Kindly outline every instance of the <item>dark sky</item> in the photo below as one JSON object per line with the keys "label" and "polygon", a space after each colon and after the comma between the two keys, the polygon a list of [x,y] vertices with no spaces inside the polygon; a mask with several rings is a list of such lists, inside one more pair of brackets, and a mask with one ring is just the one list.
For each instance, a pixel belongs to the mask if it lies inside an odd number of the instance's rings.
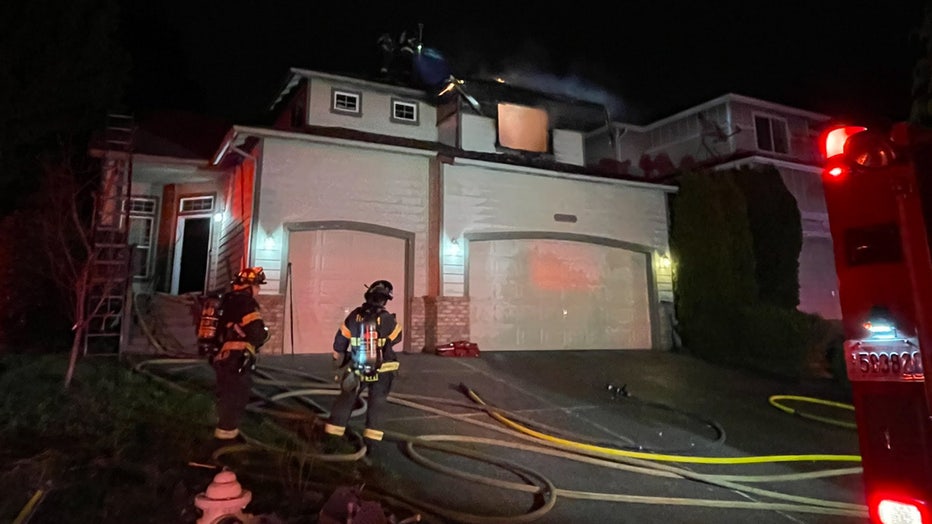
{"label": "dark sky", "polygon": [[838,116],[898,120],[908,117],[912,69],[923,50],[915,33],[922,19],[923,0],[666,1],[662,0],[536,2],[496,1],[418,2],[294,0],[123,0],[123,39],[132,54],[135,66],[129,101],[137,113],[163,109],[189,109],[240,123],[259,123],[290,67],[374,75],[378,61],[376,40],[381,33],[414,32],[422,22],[424,44],[442,51],[459,77],[491,76],[534,79],[537,87],[607,103],[616,120],[642,124],[729,92],[737,93]]}

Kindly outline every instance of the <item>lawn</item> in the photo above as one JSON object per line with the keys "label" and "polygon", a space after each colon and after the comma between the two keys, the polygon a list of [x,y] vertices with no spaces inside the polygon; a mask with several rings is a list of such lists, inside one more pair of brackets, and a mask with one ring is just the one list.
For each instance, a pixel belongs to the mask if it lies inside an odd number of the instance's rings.
{"label": "lawn", "polygon": [[[209,370],[204,364],[202,376],[180,384],[157,380],[113,356],[87,357],[80,362],[71,388],[62,389],[68,355],[0,355],[0,516],[1,522],[40,523],[121,523],[126,522],[195,523],[201,512],[194,505],[195,496],[204,490],[219,470],[190,465],[192,461],[205,463],[204,450],[211,439],[215,419]],[[264,516],[264,522],[317,522],[317,513],[337,485],[377,481],[377,474],[362,472],[354,463],[326,463],[307,458],[305,452],[319,452],[318,444],[293,437],[310,431],[300,431],[307,421],[279,424],[251,413],[244,425],[244,431],[278,447],[280,451],[252,451],[222,456],[223,465],[233,468],[243,486],[253,492],[253,502],[245,509],[249,514]],[[31,511],[23,511],[33,500]]]}

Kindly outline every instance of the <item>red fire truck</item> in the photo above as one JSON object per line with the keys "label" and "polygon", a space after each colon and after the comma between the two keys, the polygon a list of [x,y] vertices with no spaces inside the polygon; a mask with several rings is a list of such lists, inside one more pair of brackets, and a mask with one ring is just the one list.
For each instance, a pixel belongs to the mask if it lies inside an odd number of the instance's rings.
{"label": "red fire truck", "polygon": [[872,522],[886,524],[932,524],[932,384],[924,380],[924,369],[932,369],[932,259],[930,255],[932,224],[932,131],[901,122],[884,131],[852,126],[839,126],[828,129],[820,139],[825,161],[822,177],[833,243],[845,337],[845,358],[856,414],[866,496]]}

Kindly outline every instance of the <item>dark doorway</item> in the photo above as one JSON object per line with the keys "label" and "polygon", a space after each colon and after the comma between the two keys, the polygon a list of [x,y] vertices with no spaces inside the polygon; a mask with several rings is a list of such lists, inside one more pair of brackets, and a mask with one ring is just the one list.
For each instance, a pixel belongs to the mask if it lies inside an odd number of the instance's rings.
{"label": "dark doorway", "polygon": [[210,233],[210,217],[203,218],[185,218],[183,224],[183,235],[179,274],[178,294],[189,292],[203,292],[207,268],[207,261]]}

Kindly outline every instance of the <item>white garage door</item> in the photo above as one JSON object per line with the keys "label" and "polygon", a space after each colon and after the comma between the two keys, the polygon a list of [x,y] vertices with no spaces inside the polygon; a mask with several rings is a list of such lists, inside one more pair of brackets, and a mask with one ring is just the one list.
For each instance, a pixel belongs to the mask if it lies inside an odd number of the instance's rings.
{"label": "white garage door", "polygon": [[510,239],[469,242],[469,283],[471,336],[481,349],[498,350],[581,349],[650,349],[651,337],[647,274],[647,255],[619,248],[580,242],[543,239]]}
{"label": "white garage door", "polygon": [[288,301],[292,298],[286,295],[284,347],[285,355],[292,351],[291,335],[293,326],[294,353],[331,353],[334,336],[347,314],[362,303],[366,285],[380,279],[389,280],[394,286],[394,299],[388,303],[388,310],[396,314],[399,324],[404,325],[405,241],[398,238],[351,230],[313,230],[290,232],[288,242],[289,260],[292,266],[293,304]]}

